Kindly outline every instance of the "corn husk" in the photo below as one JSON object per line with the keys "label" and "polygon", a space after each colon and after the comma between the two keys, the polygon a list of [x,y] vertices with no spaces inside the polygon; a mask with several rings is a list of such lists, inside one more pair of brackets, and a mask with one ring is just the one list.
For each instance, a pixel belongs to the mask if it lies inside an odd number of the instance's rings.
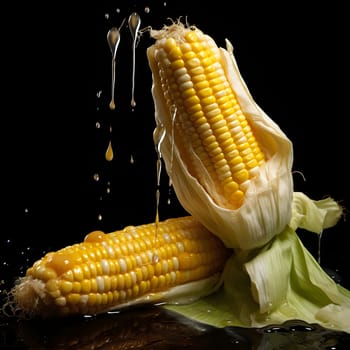
{"label": "corn husk", "polygon": [[[226,74],[244,113],[251,124],[267,157],[267,161],[260,168],[259,175],[250,183],[242,206],[234,210],[228,208],[217,199],[218,193],[206,190],[199,182],[189,171],[177,142],[172,137],[172,114],[166,106],[155,63],[153,58],[154,48],[149,46],[147,53],[153,77],[152,93],[154,100],[156,123],[164,125],[167,133],[160,148],[166,167],[178,198],[184,208],[224,242],[226,246],[234,248],[234,253],[227,263],[221,279],[221,287],[217,292],[193,302],[179,304],[175,301],[168,300],[167,308],[194,319],[220,327],[229,326],[259,327],[294,319],[300,319],[310,323],[318,323],[324,327],[350,332],[350,291],[338,284],[328,275],[305,247],[296,232],[300,228],[319,234],[324,230],[335,225],[342,215],[343,209],[334,199],[328,198],[317,201],[311,199],[302,192],[294,192],[292,175],[293,155],[293,144],[275,122],[269,118],[253,99],[239,71],[233,52],[233,45],[226,39],[226,49],[218,47],[218,53],[221,58]],[[184,26],[174,23],[170,29],[166,27],[159,31],[152,31],[151,34],[156,40],[174,32],[184,30]]]}
{"label": "corn husk", "polygon": [[333,223],[337,222],[342,213],[342,208],[331,198],[326,198],[319,201],[314,201],[302,193],[294,193],[293,202],[293,216],[289,225],[279,234],[263,247],[247,251],[237,251],[227,262],[222,278],[222,287],[216,292],[193,303],[182,304],[170,303],[165,307],[193,319],[219,327],[232,326],[255,327],[261,327],[272,324],[280,324],[288,320],[297,319],[302,320],[311,324],[316,323],[326,328],[350,333],[350,291],[334,281],[323,269],[303,244],[295,230],[297,224],[301,224],[303,228],[315,233],[321,233]]}

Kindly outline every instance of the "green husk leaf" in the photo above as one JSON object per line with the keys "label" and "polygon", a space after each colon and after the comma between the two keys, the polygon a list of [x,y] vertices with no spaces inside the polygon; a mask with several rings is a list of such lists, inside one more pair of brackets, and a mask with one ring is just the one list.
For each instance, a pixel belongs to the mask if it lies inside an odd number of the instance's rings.
{"label": "green husk leaf", "polygon": [[303,320],[309,323],[316,323],[326,328],[350,332],[350,291],[335,282],[323,269],[303,244],[296,231],[297,227],[307,228],[310,232],[319,232],[326,228],[330,227],[337,222],[343,210],[331,197],[321,201],[313,201],[304,194],[296,193],[293,200],[293,217],[289,226],[262,248],[237,251],[228,261],[222,276],[222,286],[216,293],[190,304],[182,305],[165,305],[165,307],[201,322],[221,327],[230,325],[248,327],[261,327],[273,324],[280,324],[288,320],[295,319]]}

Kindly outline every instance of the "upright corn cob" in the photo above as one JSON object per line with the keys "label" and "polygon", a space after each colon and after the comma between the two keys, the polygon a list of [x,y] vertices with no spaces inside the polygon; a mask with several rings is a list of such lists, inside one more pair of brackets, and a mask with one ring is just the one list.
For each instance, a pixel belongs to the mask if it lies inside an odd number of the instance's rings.
{"label": "upright corn cob", "polygon": [[96,314],[138,303],[171,301],[176,298],[193,298],[210,293],[219,285],[220,273],[230,253],[219,240],[190,216],[181,218],[171,219],[158,223],[156,236],[155,224],[148,224],[137,226],[129,226],[122,230],[106,234],[100,231],[95,231],[88,234],[82,243],[72,245],[57,251],[48,253],[27,270],[26,276],[20,279],[12,292],[14,304],[25,314],[44,316],[59,316],[77,314]]}
{"label": "upright corn cob", "polygon": [[[156,42],[148,48],[147,55],[153,78],[152,92],[154,101],[156,126],[163,125],[166,132],[160,150],[179,201],[188,212],[222,240],[226,246],[235,248],[235,254],[227,261],[222,277],[224,286],[220,291],[189,305],[172,305],[167,307],[205,323],[220,326],[236,324],[242,326],[262,326],[297,318],[312,323],[319,323],[327,327],[350,330],[349,291],[336,284],[322,269],[301,243],[294,229],[300,227],[318,233],[336,223],[342,214],[342,208],[330,198],[318,202],[298,193],[293,193],[292,165],[293,159],[292,143],[276,123],[272,121],[254,101],[239,71],[230,41],[226,40],[226,49],[217,47],[214,41],[194,26],[183,25],[180,21],[149,32]],[[207,310],[213,306],[213,311],[209,316]]]}
{"label": "upright corn cob", "polygon": [[250,121],[246,118],[225,73],[223,63],[219,54],[218,48],[211,38],[200,31],[175,25],[168,28],[167,32],[157,36],[159,38],[148,52],[148,56],[152,66],[154,74],[158,74],[168,109],[175,112],[175,138],[184,156],[186,164],[192,173],[219,204],[223,204],[227,207],[235,209],[241,207],[250,179],[258,175],[260,166],[264,161],[265,157],[251,127]]}
{"label": "upright corn cob", "polygon": [[252,98],[240,74],[232,53],[232,45],[226,40],[227,50],[218,47],[213,39],[194,26],[189,26],[178,21],[159,30],[150,30],[150,36],[156,40],[146,51],[153,78],[152,92],[154,101],[156,125],[160,125],[167,131],[161,146],[161,152],[169,175],[178,199],[186,210],[215,234],[229,247],[247,249],[258,247],[266,243],[275,235],[281,232],[290,221],[293,190],[291,172],[293,151],[291,142],[275,123],[259,108]]}

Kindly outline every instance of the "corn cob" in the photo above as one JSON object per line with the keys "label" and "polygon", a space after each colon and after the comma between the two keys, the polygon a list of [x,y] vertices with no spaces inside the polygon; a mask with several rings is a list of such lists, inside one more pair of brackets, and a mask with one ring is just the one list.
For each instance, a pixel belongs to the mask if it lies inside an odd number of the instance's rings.
{"label": "corn cob", "polygon": [[147,50],[147,56],[152,75],[152,92],[155,110],[155,119],[157,127],[161,126],[165,131],[165,137],[160,147],[167,171],[178,199],[187,212],[199,221],[211,232],[219,237],[227,247],[245,249],[260,247],[268,242],[285,228],[291,217],[291,207],[293,191],[293,183],[291,172],[293,157],[292,143],[275,122],[270,119],[254,101],[240,73],[234,57],[232,44],[226,39],[226,49],[217,46],[214,40],[195,26],[185,25],[179,21],[164,26],[159,30],[150,29],[150,35],[155,41]]}
{"label": "corn cob", "polygon": [[189,286],[188,291],[190,299],[196,295],[196,288],[199,295],[212,292],[219,280],[221,272],[230,252],[221,242],[191,216],[179,218],[169,219],[158,223],[156,232],[154,223],[127,227],[122,230],[106,234],[101,231],[93,231],[86,236],[83,242],[69,246],[55,252],[48,253],[27,270],[26,276],[19,279],[11,293],[15,304],[25,315],[47,317],[80,314],[96,314],[139,303],[168,301],[173,298],[181,298],[186,296],[186,290],[181,289],[181,286]]}
{"label": "corn cob", "polygon": [[231,209],[236,209],[241,206],[251,179],[258,175],[260,165],[265,161],[265,156],[257,140],[250,122],[246,117],[228,80],[218,48],[212,39],[197,29],[185,28],[181,23],[172,25],[154,35],[157,41],[148,51],[148,57],[153,73],[157,75],[163,90],[164,97],[169,111],[176,111],[175,120],[175,136],[177,145],[181,145],[180,151],[184,156],[185,162],[191,173],[212,196],[216,199],[217,203]]}

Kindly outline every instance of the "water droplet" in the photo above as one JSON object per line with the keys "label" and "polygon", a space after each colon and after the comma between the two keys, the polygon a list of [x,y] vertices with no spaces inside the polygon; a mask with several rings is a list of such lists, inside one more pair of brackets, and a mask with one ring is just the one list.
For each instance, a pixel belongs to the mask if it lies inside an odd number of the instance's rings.
{"label": "water droplet", "polygon": [[161,145],[164,139],[166,134],[166,130],[164,126],[161,122],[158,121],[156,127],[153,132],[153,139],[155,147],[157,153],[156,172],[157,180],[156,201],[156,217],[155,221],[156,225],[156,238],[157,236],[159,217],[159,211],[160,193],[160,189],[159,191],[161,175],[162,164]]}
{"label": "water droplet", "polygon": [[166,134],[166,130],[164,126],[161,122],[158,122],[153,132],[153,139],[157,154],[158,158],[160,158],[162,157],[161,152],[161,145],[164,140]]}
{"label": "water droplet", "polygon": [[116,60],[116,55],[120,40],[120,33],[118,28],[114,27],[113,27],[108,31],[107,36],[107,40],[112,56],[112,67],[111,74],[112,72],[111,87],[111,99],[109,104],[109,108],[112,110],[116,109],[115,108],[114,94],[115,90],[115,82]]}
{"label": "water droplet", "polygon": [[24,209],[25,214],[28,214],[29,213],[29,209],[27,208]]}
{"label": "water droplet", "polygon": [[129,29],[133,39],[133,45],[132,50],[133,48],[133,54],[132,59],[133,57],[132,72],[132,92],[131,103],[131,107],[135,107],[136,103],[134,98],[135,80],[135,57],[136,45],[138,38],[138,33],[141,23],[141,19],[137,12],[133,12],[129,17],[128,21]]}
{"label": "water droplet", "polygon": [[114,98],[110,101],[109,108],[112,110],[114,110],[116,106],[115,105]]}
{"label": "water droplet", "polygon": [[101,126],[100,122],[96,122],[95,125],[96,129],[100,129],[101,127]]}
{"label": "water droplet", "polygon": [[93,175],[93,179],[96,181],[99,181],[100,178],[98,173],[96,173]]}
{"label": "water droplet", "polygon": [[132,153],[130,156],[130,164],[134,164],[134,159]]}
{"label": "water droplet", "polygon": [[120,8],[116,8],[116,12],[119,13],[121,12]]}
{"label": "water droplet", "polygon": [[99,90],[96,95],[98,97],[96,98],[101,98],[102,92],[102,90]]}
{"label": "water droplet", "polygon": [[115,314],[119,314],[122,312],[119,310],[115,310],[117,311],[107,311],[107,314],[114,315]]}
{"label": "water droplet", "polygon": [[170,109],[171,115],[171,122],[172,120],[171,127],[171,151],[170,160],[169,179],[169,187],[171,182],[173,164],[174,150],[174,137],[175,125],[175,121],[177,113],[177,107],[173,105]]}
{"label": "water droplet", "polygon": [[100,214],[98,214],[98,221],[102,221],[102,215]]}
{"label": "water droplet", "polygon": [[146,6],[144,10],[144,12],[148,14],[149,12],[150,14],[150,7]]}
{"label": "water droplet", "polygon": [[112,161],[114,156],[113,150],[112,146],[111,141],[109,141],[107,149],[105,153],[105,157],[107,161]]}
{"label": "water droplet", "polygon": [[109,14],[107,13],[105,13],[104,17],[106,18],[104,19],[109,19]]}

